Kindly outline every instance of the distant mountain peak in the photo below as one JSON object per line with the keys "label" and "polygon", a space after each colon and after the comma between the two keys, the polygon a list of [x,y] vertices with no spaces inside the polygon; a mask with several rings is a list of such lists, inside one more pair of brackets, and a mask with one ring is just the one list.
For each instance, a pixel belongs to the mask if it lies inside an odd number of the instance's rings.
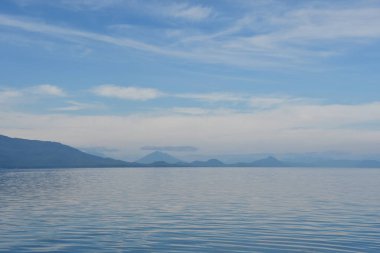
{"label": "distant mountain peak", "polygon": [[278,159],[273,156],[269,156],[267,157],[261,160],[274,161],[280,161]]}
{"label": "distant mountain peak", "polygon": [[255,161],[252,163],[254,166],[271,167],[282,167],[287,165],[283,162],[279,160],[272,156],[271,156],[266,157],[266,158]]}
{"label": "distant mountain peak", "polygon": [[138,163],[147,164],[151,164],[157,162],[164,162],[169,164],[173,164],[182,163],[182,161],[171,155],[167,153],[159,151],[154,151],[136,161]]}

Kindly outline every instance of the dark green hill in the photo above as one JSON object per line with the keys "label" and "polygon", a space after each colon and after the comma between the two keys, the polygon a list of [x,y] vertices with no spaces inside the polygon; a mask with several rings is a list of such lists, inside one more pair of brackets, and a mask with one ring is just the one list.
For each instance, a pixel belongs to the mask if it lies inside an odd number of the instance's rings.
{"label": "dark green hill", "polygon": [[0,168],[61,168],[84,167],[119,167],[128,166],[127,162],[112,159],[108,158],[104,158],[88,154],[66,145],[55,142],[30,140],[15,138],[11,138],[6,136],[0,135]]}

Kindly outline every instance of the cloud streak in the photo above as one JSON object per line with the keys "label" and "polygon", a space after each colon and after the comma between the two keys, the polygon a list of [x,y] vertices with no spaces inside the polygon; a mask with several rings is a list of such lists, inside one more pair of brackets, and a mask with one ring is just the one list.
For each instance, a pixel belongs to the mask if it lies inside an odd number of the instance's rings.
{"label": "cloud streak", "polygon": [[165,13],[173,17],[185,19],[193,21],[200,21],[210,17],[211,16],[213,12],[211,8],[199,5],[190,5],[186,3],[178,3],[165,7]]}
{"label": "cloud streak", "polygon": [[221,92],[214,92],[210,93],[188,93],[178,94],[172,95],[179,98],[181,98],[190,99],[203,101],[212,102],[239,102],[243,101],[247,98],[246,97],[240,94],[229,93]]}
{"label": "cloud streak", "polygon": [[[128,37],[82,30],[70,27],[64,27],[14,16],[0,15],[0,25],[2,26],[50,36],[75,43],[78,39],[109,44],[121,47],[167,56],[192,60],[204,63],[235,65],[241,67],[271,68],[276,67],[303,66],[307,63],[335,56],[362,42],[368,42],[380,39],[380,8],[376,6],[369,6],[364,4],[350,7],[335,5],[327,5],[320,7],[305,4],[301,7],[293,8],[277,8],[275,12],[269,11],[269,7],[257,10],[249,6],[239,16],[228,20],[221,12],[216,16],[220,25],[211,31],[201,26],[196,28],[192,27],[154,27],[163,32],[154,32],[145,26],[140,26],[138,30],[150,35],[132,40],[133,34]],[[215,11],[209,7],[184,3],[178,3],[159,7],[165,15],[195,21],[205,20],[213,16]],[[149,8],[149,13],[141,12],[146,15],[152,15],[158,19],[156,8]],[[174,28],[176,36],[162,36],[165,31],[169,34]],[[343,49],[337,42],[346,41]],[[115,24],[115,26],[132,26],[129,24]],[[106,2],[100,1],[98,5],[102,6]],[[80,4],[90,4],[86,0]]]}
{"label": "cloud streak", "polygon": [[40,95],[57,96],[62,97],[66,96],[66,93],[60,87],[49,84],[41,84],[43,85],[39,85],[32,88],[35,93]]}
{"label": "cloud streak", "polygon": [[5,15],[0,15],[0,25],[5,26],[21,29],[26,31],[40,33],[53,36],[57,36],[64,40],[67,39],[66,36],[80,38],[111,44],[118,46],[126,47],[150,52],[160,54],[176,56],[174,55],[181,55],[185,56],[187,54],[168,50],[165,50],[157,46],[152,45],[127,38],[119,38],[101,34],[97,33],[89,32],[68,28],[51,25],[45,23],[37,22],[30,20],[28,21],[20,19]]}
{"label": "cloud streak", "polygon": [[[145,101],[165,97],[166,99],[173,98],[191,100],[201,102],[206,102],[212,104],[223,103],[244,104],[257,109],[266,109],[281,105],[302,103],[311,101],[310,99],[302,98],[297,98],[282,96],[254,96],[250,94],[246,94],[226,92],[192,93],[168,93],[152,88],[142,88],[130,86],[122,86],[107,84],[94,87],[91,91],[94,94],[98,96],[128,100]],[[222,114],[226,110],[213,110],[203,107],[180,107],[176,106],[171,109],[172,112],[183,114],[204,115],[217,112]]]}
{"label": "cloud streak", "polygon": [[129,100],[144,101],[158,98],[159,97],[163,96],[163,93],[158,90],[151,88],[128,87],[119,86],[108,84],[110,85],[104,85],[98,86],[92,89],[93,93],[99,96],[105,97],[122,99]]}
{"label": "cloud streak", "polygon": [[68,101],[65,103],[69,104],[66,106],[54,108],[53,107],[52,111],[63,112],[71,112],[87,110],[102,109],[106,108],[105,107],[105,106],[101,104],[89,103],[85,103],[74,101]]}
{"label": "cloud streak", "polygon": [[191,146],[145,146],[141,147],[141,150],[150,151],[160,151],[177,152],[193,152],[198,151],[198,148]]}
{"label": "cloud streak", "polygon": [[33,103],[36,99],[52,97],[63,97],[67,96],[66,92],[61,88],[57,86],[49,84],[44,84],[40,85],[23,88],[19,88],[19,89],[0,87],[0,103],[4,106],[9,106],[16,105],[22,103]]}
{"label": "cloud streak", "polygon": [[248,102],[249,96],[245,95],[232,93],[222,92],[200,93],[169,93],[153,88],[143,88],[132,86],[124,86],[109,84],[97,86],[91,90],[93,94],[104,97],[115,98],[127,100],[132,100],[143,101],[160,98],[160,97],[173,98],[178,98],[182,99],[195,100],[206,102],[214,103],[221,102]]}

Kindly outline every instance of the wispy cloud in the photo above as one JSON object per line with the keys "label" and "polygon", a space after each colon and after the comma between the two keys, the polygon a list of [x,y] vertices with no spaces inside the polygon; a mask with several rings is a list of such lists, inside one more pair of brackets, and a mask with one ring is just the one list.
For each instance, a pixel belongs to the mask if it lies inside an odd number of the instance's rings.
{"label": "wispy cloud", "polygon": [[127,87],[113,85],[109,84],[110,85],[103,85],[96,87],[92,90],[93,93],[99,96],[114,98],[129,100],[136,100],[143,101],[157,98],[162,96],[163,94],[161,91],[151,88]]}
{"label": "wispy cloud", "polygon": [[273,96],[254,96],[250,97],[247,101],[248,105],[256,109],[273,109],[282,106],[299,105],[303,105],[308,104],[306,105],[318,104],[320,101],[316,99],[307,98],[301,97],[279,96],[275,96],[271,95]]}
{"label": "wispy cloud", "polygon": [[191,146],[145,146],[141,147],[141,150],[154,151],[160,151],[177,152],[194,152],[198,150],[198,148]]}
{"label": "wispy cloud", "polygon": [[204,6],[200,5],[191,5],[187,3],[176,3],[171,5],[163,7],[163,9],[165,14],[173,17],[185,19],[193,21],[200,21],[210,17],[213,13],[213,10],[209,7]]}
{"label": "wispy cloud", "polygon": [[[238,111],[230,109],[228,108],[230,107],[226,106],[225,107],[219,108],[215,108],[195,107],[174,107],[169,109],[171,110],[166,110],[166,113],[172,114],[187,115],[203,116],[218,115],[223,115]],[[161,110],[164,111],[165,111],[165,110]]]}
{"label": "wispy cloud", "polygon": [[65,103],[69,104],[66,106],[54,108],[53,107],[52,111],[61,111],[63,112],[78,111],[94,109],[104,109],[105,107],[105,106],[101,104],[89,103],[85,103],[74,101],[68,101]]}
{"label": "wispy cloud", "polygon": [[65,6],[79,10],[87,9],[93,10],[97,10],[120,5],[124,1],[122,0],[60,0],[60,4],[64,6]]}
{"label": "wispy cloud", "polygon": [[275,98],[267,97],[269,98],[261,97],[263,98],[258,97],[260,98],[252,98],[249,103],[252,107],[257,108],[270,108],[277,105],[284,104],[282,103],[288,102],[288,100],[283,98]]}
{"label": "wispy cloud", "polygon": [[[260,109],[272,109],[276,107],[285,105],[308,104],[312,102],[316,102],[318,100],[313,99],[297,97],[274,95],[266,95],[260,96],[247,93],[235,93],[221,92],[223,93],[215,92],[209,93],[191,93],[175,94],[171,96],[187,99],[195,100],[213,103],[228,102],[226,103],[238,103],[241,105],[245,105],[251,108]],[[178,107],[180,108],[176,108],[178,112],[186,112],[196,114],[205,114],[211,111],[204,108],[184,108]],[[227,107],[228,107],[228,104],[223,104]],[[216,112],[213,109],[212,112]]]}
{"label": "wispy cloud", "polygon": [[241,102],[246,100],[246,96],[239,94],[230,93],[218,92],[215,92],[211,93],[188,93],[178,94],[172,95],[181,98],[198,100],[210,102]]}
{"label": "wispy cloud", "polygon": [[171,109],[171,113],[172,112],[180,114],[201,115],[206,115],[210,113],[210,110],[205,108],[197,107],[175,107]]}
{"label": "wispy cloud", "polygon": [[92,93],[99,96],[129,100],[144,101],[164,97],[167,99],[174,98],[186,99],[195,102],[204,102],[212,104],[217,104],[224,103],[225,108],[213,108],[190,106],[183,107],[179,106],[176,106],[170,109],[171,112],[182,114],[205,115],[210,114],[230,112],[229,105],[233,105],[238,104],[244,107],[259,109],[270,109],[278,106],[310,103],[318,100],[298,97],[269,95],[263,96],[256,96],[248,93],[216,92],[194,93],[169,93],[153,88],[142,88],[130,86],[128,87],[113,85],[103,85],[92,88]]}
{"label": "wispy cloud", "polygon": [[291,12],[282,19],[275,21],[283,24],[285,27],[290,25],[290,29],[286,29],[282,39],[293,39],[320,40],[332,40],[350,38],[376,38],[380,37],[380,8],[345,8],[341,9],[303,9]]}
{"label": "wispy cloud", "polygon": [[97,33],[89,32],[68,28],[51,25],[45,23],[22,19],[17,18],[5,15],[0,15],[0,25],[5,26],[12,27],[20,29],[27,31],[40,33],[52,36],[59,37],[65,40],[72,38],[79,38],[106,43],[118,46],[132,48],[136,49],[155,53],[160,54],[176,56],[186,55],[187,53],[170,50],[166,50],[157,46],[145,43],[135,40],[127,38],[119,38],[107,35]]}
{"label": "wispy cloud", "polygon": [[[367,42],[380,39],[380,8],[363,4],[355,6],[324,5],[320,7],[304,4],[302,8],[284,8],[273,13],[266,9],[255,10],[247,8],[238,18],[224,20],[219,26],[211,31],[201,27],[197,29],[185,27],[155,27],[163,32],[150,32],[148,27],[141,26],[138,30],[145,30],[150,36],[126,37],[97,32],[93,32],[49,24],[31,19],[27,19],[13,16],[0,15],[0,25],[19,29],[25,31],[47,35],[74,43],[78,39],[109,44],[177,58],[184,58],[206,63],[228,64],[247,67],[258,67],[263,68],[284,66],[288,67],[293,65],[302,66],[311,60],[316,60],[334,56],[363,41]],[[195,21],[210,18],[214,12],[210,7],[185,3],[177,3],[158,7],[165,9],[164,14]],[[162,36],[166,28],[170,31],[176,30],[176,36]],[[336,45],[343,40],[346,42],[344,47]],[[130,26],[130,24],[116,24],[120,26]],[[81,3],[88,4],[93,2],[82,1]]]}
{"label": "wispy cloud", "polygon": [[56,0],[52,1],[38,0],[12,0],[21,6],[38,5],[42,4],[46,5],[50,5],[58,7],[65,8],[76,11],[85,10],[91,10],[93,11],[105,9],[111,7],[117,6],[126,1],[122,0]]}
{"label": "wispy cloud", "polygon": [[32,90],[33,92],[40,95],[58,96],[62,97],[67,95],[66,94],[63,89],[57,86],[49,84],[43,84],[33,87]]}
{"label": "wispy cloud", "polygon": [[[270,28],[270,32],[258,35],[245,37],[241,38],[235,42],[239,46],[255,48],[265,50],[270,50],[290,48],[294,51],[298,46],[304,51],[308,51],[311,55],[315,50],[315,54],[320,53],[312,47],[318,43],[328,43],[320,46],[326,48],[330,48],[330,50],[336,48],[330,44],[342,40],[350,41],[355,43],[355,40],[379,39],[380,35],[380,8],[357,8],[335,9],[329,9],[312,8],[308,9],[301,9],[287,12],[280,16],[270,18],[266,24]],[[324,51],[328,53],[328,49]]]}
{"label": "wispy cloud", "polygon": [[61,88],[57,86],[48,84],[44,84],[40,85],[21,88],[4,88],[0,87],[0,101],[3,105],[7,104],[10,105],[14,105],[20,103],[29,103],[37,99],[44,97],[62,97],[66,96],[65,91]]}

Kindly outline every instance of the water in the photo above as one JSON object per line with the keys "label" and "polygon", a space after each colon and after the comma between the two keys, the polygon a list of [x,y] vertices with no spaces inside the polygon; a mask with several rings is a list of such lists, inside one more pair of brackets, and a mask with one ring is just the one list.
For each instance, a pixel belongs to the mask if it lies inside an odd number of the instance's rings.
{"label": "water", "polygon": [[104,169],[0,170],[0,252],[380,252],[380,170],[374,169],[228,168],[139,168],[117,169]]}

